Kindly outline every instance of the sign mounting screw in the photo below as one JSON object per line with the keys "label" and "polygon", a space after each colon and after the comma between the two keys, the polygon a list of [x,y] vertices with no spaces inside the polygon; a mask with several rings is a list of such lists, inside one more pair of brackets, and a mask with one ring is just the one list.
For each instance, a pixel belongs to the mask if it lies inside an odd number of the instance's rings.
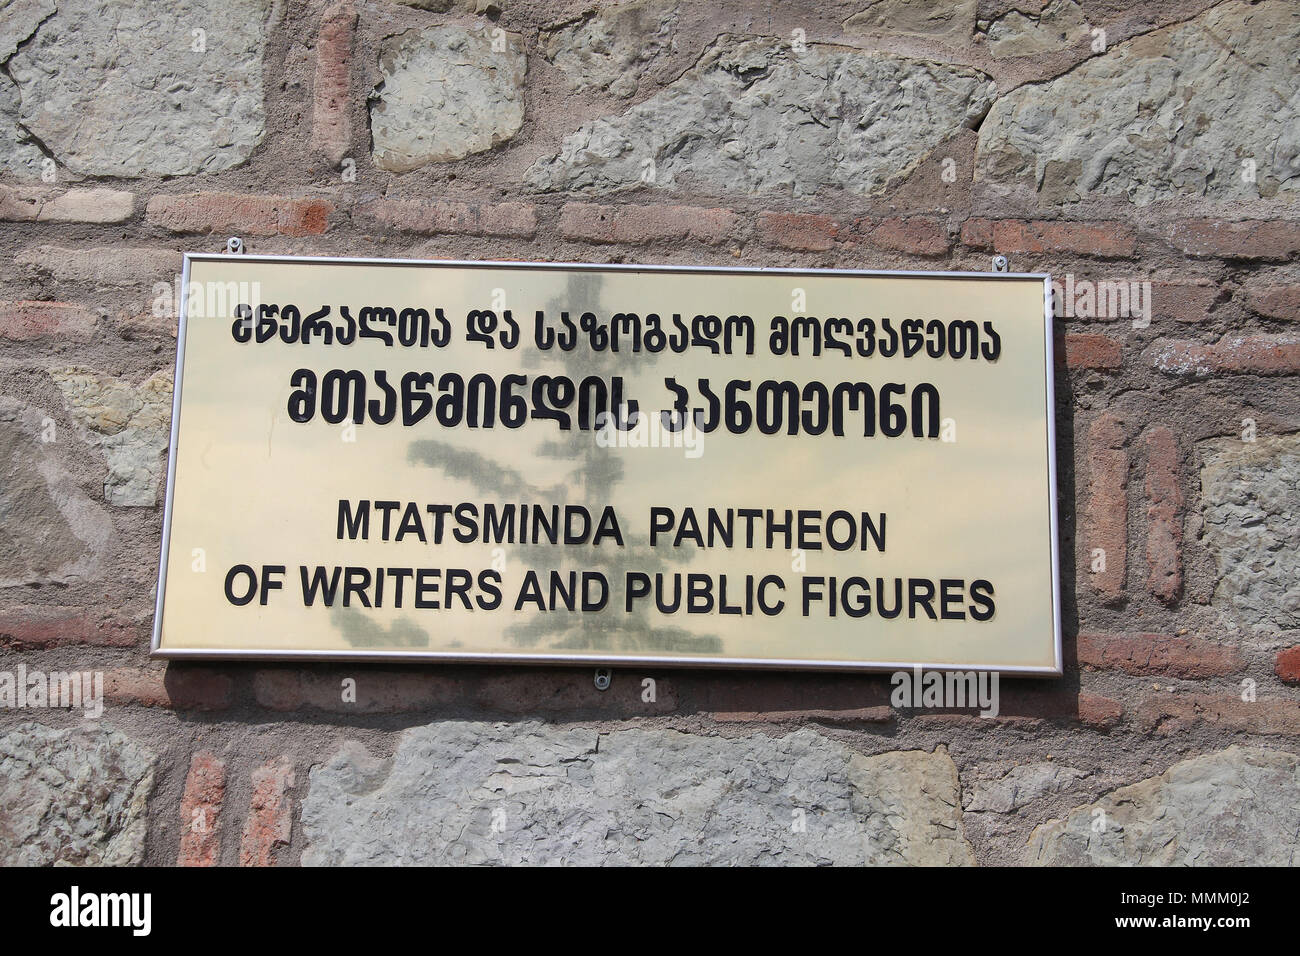
{"label": "sign mounting screw", "polygon": [[594,680],[594,684],[596,689],[603,692],[609,689],[612,681],[612,669],[605,667],[595,669]]}
{"label": "sign mounting screw", "polygon": [[237,255],[244,253],[244,244],[242,238],[235,236],[227,239],[226,244],[226,250],[228,254]]}
{"label": "sign mounting screw", "polygon": [[993,268],[994,272],[1001,273],[1005,273],[1009,272],[1009,260],[1007,256],[1003,255],[995,255],[992,260]]}

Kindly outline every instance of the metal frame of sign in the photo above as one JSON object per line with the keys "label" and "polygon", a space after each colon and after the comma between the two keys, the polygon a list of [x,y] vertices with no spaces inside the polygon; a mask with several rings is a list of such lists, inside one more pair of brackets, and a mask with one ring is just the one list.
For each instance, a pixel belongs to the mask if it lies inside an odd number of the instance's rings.
{"label": "metal frame of sign", "polygon": [[[170,537],[186,338],[188,294],[181,299],[160,564],[150,657],[180,660],[239,660],[492,663],[624,667],[635,665],[663,667],[870,672],[912,670],[914,662],[880,661],[830,662],[822,660],[679,657],[664,655],[642,656],[563,653],[477,654],[442,651],[356,650],[349,651],[279,650],[164,649],[160,648]],[[497,268],[541,270],[646,272],[742,275],[908,276],[930,279],[954,278],[995,282],[1011,280],[1040,279],[1044,289],[1046,432],[1049,474],[1054,662],[1052,667],[975,665],[944,663],[923,665],[925,670],[995,671],[1010,676],[1061,676],[1063,672],[1055,415],[1054,330],[1051,277],[1049,273],[975,272],[904,270],[808,269],[791,268],[528,262],[489,260],[482,261],[185,253],[181,288],[187,291],[192,260],[250,260],[293,263],[341,263],[420,267]]]}

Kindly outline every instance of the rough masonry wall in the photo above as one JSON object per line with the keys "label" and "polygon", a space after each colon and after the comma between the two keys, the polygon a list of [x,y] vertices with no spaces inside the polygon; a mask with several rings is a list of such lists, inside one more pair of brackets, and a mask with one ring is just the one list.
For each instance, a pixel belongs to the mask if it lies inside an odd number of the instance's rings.
{"label": "rough masonry wall", "polygon": [[[473,0],[0,0],[0,670],[103,672],[104,717],[36,707],[0,709],[0,863],[593,862],[1296,863],[1300,798],[1300,332],[1300,8],[1290,0],[1011,0],[645,1],[617,4]],[[620,669],[602,694],[588,669],[169,664],[148,660],[170,412],[181,251],[220,251],[232,234],[252,253],[987,271],[994,254],[1058,277],[1057,408],[1066,673],[1061,680],[1003,680],[1000,716],[891,708],[888,677]]]}

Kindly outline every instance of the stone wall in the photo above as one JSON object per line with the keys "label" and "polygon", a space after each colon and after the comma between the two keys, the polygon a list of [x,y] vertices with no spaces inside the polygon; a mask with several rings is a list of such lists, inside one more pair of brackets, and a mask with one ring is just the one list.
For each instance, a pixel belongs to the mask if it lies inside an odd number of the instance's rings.
{"label": "stone wall", "polygon": [[[103,672],[104,716],[35,708],[0,710],[0,863],[678,862],[777,863],[1296,863],[1300,715],[1300,120],[1300,8],[1290,0],[854,0],[776,3],[651,0],[602,5],[524,0],[0,0],[0,670]],[[182,251],[221,251],[227,235],[242,235],[250,253],[988,271],[992,255],[1060,277],[1057,404],[1066,667],[1062,680],[1003,680],[999,717],[892,708],[887,677],[625,669],[602,694],[588,669],[171,664],[149,661],[176,331],[173,293]],[[1137,282],[1144,306],[1115,299]]]}

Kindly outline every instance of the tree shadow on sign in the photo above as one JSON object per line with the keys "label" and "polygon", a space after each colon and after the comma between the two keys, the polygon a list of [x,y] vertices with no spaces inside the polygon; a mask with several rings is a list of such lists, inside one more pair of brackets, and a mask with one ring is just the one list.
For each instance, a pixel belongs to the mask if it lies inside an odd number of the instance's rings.
{"label": "tree shadow on sign", "polygon": [[[557,651],[635,654],[721,654],[724,645],[717,635],[695,633],[679,627],[654,626],[641,609],[612,619],[613,611],[600,615],[555,611],[504,627],[504,635],[517,646]],[[569,497],[570,487],[561,484],[544,490],[532,485],[518,472],[480,454],[434,440],[413,441],[407,453],[410,462],[440,469],[448,478],[467,481],[484,493],[504,501],[582,504],[597,514],[610,499],[591,490],[611,487],[617,478],[618,461],[596,459],[571,473],[586,491],[578,502]],[[626,534],[624,548],[581,547],[584,570],[601,572],[614,589],[632,569],[652,574],[670,566],[669,558],[649,547],[647,536]],[[542,569],[555,562],[554,544],[513,544],[512,550],[526,567],[537,570],[540,579],[545,577]],[[546,441],[538,452],[545,457],[566,457],[587,464],[586,452],[571,445],[575,442],[596,449],[596,444],[574,436],[568,442]],[[672,559],[685,562],[691,558],[694,550],[683,548]]]}
{"label": "tree shadow on sign", "polygon": [[331,623],[351,646],[361,648],[394,649],[417,648],[428,648],[430,635],[409,618],[398,619],[387,629],[355,608],[331,608],[330,619]]}

